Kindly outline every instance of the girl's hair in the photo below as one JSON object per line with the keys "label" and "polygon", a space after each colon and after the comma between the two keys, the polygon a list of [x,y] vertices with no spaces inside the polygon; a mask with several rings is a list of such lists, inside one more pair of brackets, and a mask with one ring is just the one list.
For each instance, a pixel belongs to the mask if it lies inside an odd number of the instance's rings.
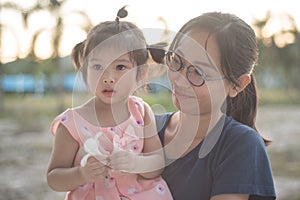
{"label": "girl's hair", "polygon": [[[206,42],[210,37],[214,37],[218,45],[221,58],[221,69],[227,80],[237,86],[239,86],[238,78],[243,74],[251,74],[251,81],[246,88],[233,98],[227,97],[226,104],[226,114],[232,117],[236,120],[251,127],[256,130],[255,122],[257,111],[258,101],[256,83],[254,75],[252,71],[257,62],[258,56],[258,49],[256,41],[256,36],[254,30],[246,23],[243,20],[232,14],[228,14],[217,12],[212,12],[208,13],[205,13],[191,20],[184,25],[179,32],[184,34],[196,29],[200,30],[201,29],[209,32]],[[180,34],[172,41],[171,48],[175,47],[180,39]],[[267,145],[270,141],[263,138]]]}
{"label": "girl's hair", "polygon": [[89,59],[86,59],[93,50],[99,45],[106,45],[113,46],[113,48],[122,48],[126,49],[123,53],[129,53],[130,60],[138,66],[145,64],[149,58],[148,53],[148,49],[153,60],[158,63],[162,63],[165,54],[165,50],[166,44],[164,43],[155,44],[154,46],[147,45],[146,40],[142,31],[133,23],[124,21],[118,20],[127,16],[127,12],[124,5],[118,12],[115,21],[109,21],[103,22],[97,25],[90,30],[85,40],[75,45],[72,51],[71,55],[71,59],[74,65],[76,70],[82,70],[84,80],[86,81],[87,77],[87,72],[86,65]]}

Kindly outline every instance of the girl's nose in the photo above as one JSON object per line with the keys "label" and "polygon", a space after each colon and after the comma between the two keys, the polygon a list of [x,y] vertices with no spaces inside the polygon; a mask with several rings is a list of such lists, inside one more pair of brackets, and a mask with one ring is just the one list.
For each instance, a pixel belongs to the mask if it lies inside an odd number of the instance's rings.
{"label": "girl's nose", "polygon": [[108,69],[102,74],[102,79],[104,84],[110,84],[115,83],[115,78],[113,72]]}
{"label": "girl's nose", "polygon": [[111,84],[115,82],[114,78],[111,77],[107,77],[103,79],[103,83],[107,84]]}

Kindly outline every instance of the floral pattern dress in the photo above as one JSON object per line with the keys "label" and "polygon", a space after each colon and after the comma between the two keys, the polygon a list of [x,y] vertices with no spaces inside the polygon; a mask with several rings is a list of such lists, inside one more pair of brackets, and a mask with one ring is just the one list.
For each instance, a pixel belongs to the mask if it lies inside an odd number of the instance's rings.
{"label": "floral pattern dress", "polygon": [[[144,102],[138,97],[131,96],[129,99],[128,106],[131,116],[124,122],[114,127],[100,127],[92,124],[85,120],[82,116],[72,109],[68,109],[64,112],[55,118],[51,125],[51,131],[54,136],[59,123],[63,124],[68,130],[72,137],[78,142],[80,147],[75,158],[74,166],[84,165],[89,155],[100,154],[108,155],[117,149],[132,151],[137,154],[141,153],[143,148]],[[164,180],[160,177],[153,179],[145,179],[137,174],[119,173],[109,169],[109,173],[102,179],[82,185],[74,190],[68,192],[65,199],[68,200],[150,200],[170,200],[172,197],[167,185]]]}

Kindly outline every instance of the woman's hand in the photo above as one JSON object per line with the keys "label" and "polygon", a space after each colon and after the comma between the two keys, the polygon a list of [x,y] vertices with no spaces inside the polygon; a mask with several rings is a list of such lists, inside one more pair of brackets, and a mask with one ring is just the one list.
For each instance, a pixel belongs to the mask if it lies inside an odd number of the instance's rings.
{"label": "woman's hand", "polygon": [[108,173],[108,168],[103,162],[99,160],[95,157],[94,156],[90,156],[87,160],[86,164],[82,167],[80,167],[80,170],[82,177],[85,181],[86,182],[93,182],[97,180],[97,179],[104,178]]}

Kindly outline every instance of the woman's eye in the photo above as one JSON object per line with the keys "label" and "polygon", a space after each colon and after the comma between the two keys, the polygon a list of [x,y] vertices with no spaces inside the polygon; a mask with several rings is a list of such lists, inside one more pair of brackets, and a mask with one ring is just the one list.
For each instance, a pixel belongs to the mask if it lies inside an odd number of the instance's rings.
{"label": "woman's eye", "polygon": [[96,70],[103,70],[103,66],[102,66],[98,64],[94,65],[93,64],[93,68]]}
{"label": "woman's eye", "polygon": [[121,71],[126,69],[126,66],[124,65],[117,65],[116,67],[116,71],[117,70]]}
{"label": "woman's eye", "polygon": [[177,64],[181,64],[181,58],[180,60],[179,56],[174,56],[173,61]]}

